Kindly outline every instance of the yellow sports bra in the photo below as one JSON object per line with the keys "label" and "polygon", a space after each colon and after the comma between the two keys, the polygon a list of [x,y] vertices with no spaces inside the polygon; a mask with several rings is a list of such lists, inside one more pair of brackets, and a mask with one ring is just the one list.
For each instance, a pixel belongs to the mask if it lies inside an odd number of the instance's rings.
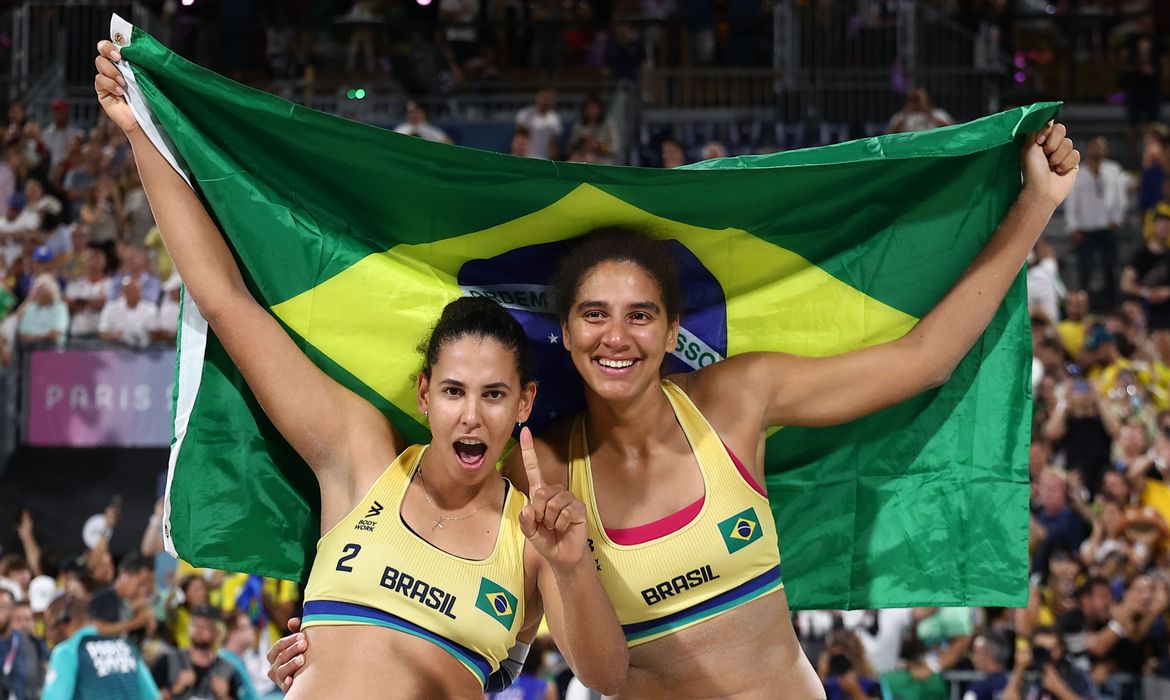
{"label": "yellow sports bra", "polygon": [[495,547],[486,560],[468,560],[442,551],[410,530],[401,518],[401,502],[426,446],[407,447],[384,472],[352,511],[320,538],[306,590],[302,627],[330,625],[374,625],[390,628],[431,641],[452,654],[483,684],[507,657],[524,620],[524,549],[526,540],[518,526],[519,513],[528,500],[509,484]]}
{"label": "yellow sports bra", "polygon": [[777,532],[767,498],[749,483],[746,470],[742,470],[710,424],[680,388],[666,380],[661,385],[690,444],[704,480],[705,496],[692,507],[698,511],[686,524],[637,544],[617,544],[603,527],[596,504],[583,414],[576,418],[570,437],[570,490],[587,505],[590,542],[601,582],[613,605],[629,646],[636,646],[696,624],[782,588]]}

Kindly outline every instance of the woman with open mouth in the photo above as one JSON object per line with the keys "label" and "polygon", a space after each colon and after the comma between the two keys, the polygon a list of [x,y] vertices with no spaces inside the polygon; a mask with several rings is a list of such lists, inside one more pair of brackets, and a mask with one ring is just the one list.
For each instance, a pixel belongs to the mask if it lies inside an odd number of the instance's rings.
{"label": "woman with open mouth", "polygon": [[535,396],[524,329],[501,307],[486,299],[461,298],[447,305],[423,349],[424,363],[417,382],[417,404],[431,426],[432,443],[409,446],[378,409],[319,370],[248,290],[229,248],[197,196],[146,137],[123,98],[125,83],[113,64],[120,56],[111,41],[100,42],[95,89],[106,114],[126,132],[165,244],[194,301],[275,427],[312,469],[321,488],[321,537],[307,588],[303,634],[293,641],[294,665],[304,671],[289,697],[483,698],[484,688],[503,688],[519,671],[528,645],[544,614],[575,672],[592,686],[616,692],[623,682],[629,656],[614,613],[597,576],[587,544],[584,505],[563,487],[544,485],[528,430],[521,430],[520,441],[528,470],[525,491],[512,486],[495,468],[515,427],[528,418]]}
{"label": "woman with open mouth", "polygon": [[[619,698],[825,698],[825,691],[795,638],[781,576],[777,534],[764,485],[763,443],[769,426],[825,426],[848,422],[942,384],[985,329],[1052,214],[1073,186],[1079,159],[1061,124],[1054,124],[1027,139],[1021,155],[1024,188],[982,252],[946,296],[904,338],[835,356],[814,359],[779,353],[746,353],[690,373],[661,378],[663,361],[678,340],[680,313],[679,279],[664,245],[633,231],[613,229],[591,233],[562,262],[555,284],[564,345],[584,382],[587,411],[540,434],[535,446],[544,482],[566,483],[587,508],[589,536],[601,581],[617,613],[630,650],[629,667]],[[288,682],[288,637],[270,651],[274,676]],[[518,483],[526,477],[522,461],[509,455],[505,470]]]}

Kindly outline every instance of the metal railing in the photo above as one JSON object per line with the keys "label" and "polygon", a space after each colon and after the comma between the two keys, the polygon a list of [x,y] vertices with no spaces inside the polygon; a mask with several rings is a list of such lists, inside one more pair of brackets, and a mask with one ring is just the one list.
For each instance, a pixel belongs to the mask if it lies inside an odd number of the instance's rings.
{"label": "metal railing", "polygon": [[[144,5],[138,2],[78,2],[39,0],[22,3],[13,9],[11,19],[13,48],[8,99],[28,99],[40,106],[45,95],[75,94],[86,88],[92,89],[94,46],[99,39],[108,35],[111,14],[115,12],[148,31],[155,31],[157,23]],[[43,116],[34,112],[32,116],[39,118]]]}

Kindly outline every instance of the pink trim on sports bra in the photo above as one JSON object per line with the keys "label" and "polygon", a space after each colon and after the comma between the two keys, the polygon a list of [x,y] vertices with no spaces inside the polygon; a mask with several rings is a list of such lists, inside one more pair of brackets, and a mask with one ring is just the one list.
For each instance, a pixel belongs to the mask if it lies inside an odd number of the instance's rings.
{"label": "pink trim on sports bra", "polygon": [[[683,528],[695,519],[700,512],[705,501],[705,496],[701,496],[697,501],[672,514],[647,524],[626,528],[605,528],[606,536],[617,545],[627,546],[642,544],[666,536]],[[742,477],[756,491],[766,498],[766,493],[757,483],[746,468],[729,448],[724,444],[725,449]]]}
{"label": "pink trim on sports bra", "polygon": [[697,501],[672,514],[650,523],[628,528],[605,528],[606,535],[616,544],[626,546],[641,544],[666,536],[681,529],[694,520],[700,512],[705,501],[705,496],[701,496]]}
{"label": "pink trim on sports bra", "polygon": [[746,482],[756,491],[762,496],[767,497],[766,491],[757,483],[753,477],[732,451],[724,444],[725,448],[739,472]]}

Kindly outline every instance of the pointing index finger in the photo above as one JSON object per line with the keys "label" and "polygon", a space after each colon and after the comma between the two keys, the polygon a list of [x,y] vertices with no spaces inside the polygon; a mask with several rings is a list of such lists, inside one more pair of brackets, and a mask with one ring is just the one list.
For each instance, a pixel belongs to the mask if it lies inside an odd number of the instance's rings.
{"label": "pointing index finger", "polygon": [[534,496],[536,492],[543,484],[541,473],[537,456],[534,447],[534,443],[529,427],[523,427],[520,433],[520,447],[525,470],[529,485],[529,494],[530,498]]}

